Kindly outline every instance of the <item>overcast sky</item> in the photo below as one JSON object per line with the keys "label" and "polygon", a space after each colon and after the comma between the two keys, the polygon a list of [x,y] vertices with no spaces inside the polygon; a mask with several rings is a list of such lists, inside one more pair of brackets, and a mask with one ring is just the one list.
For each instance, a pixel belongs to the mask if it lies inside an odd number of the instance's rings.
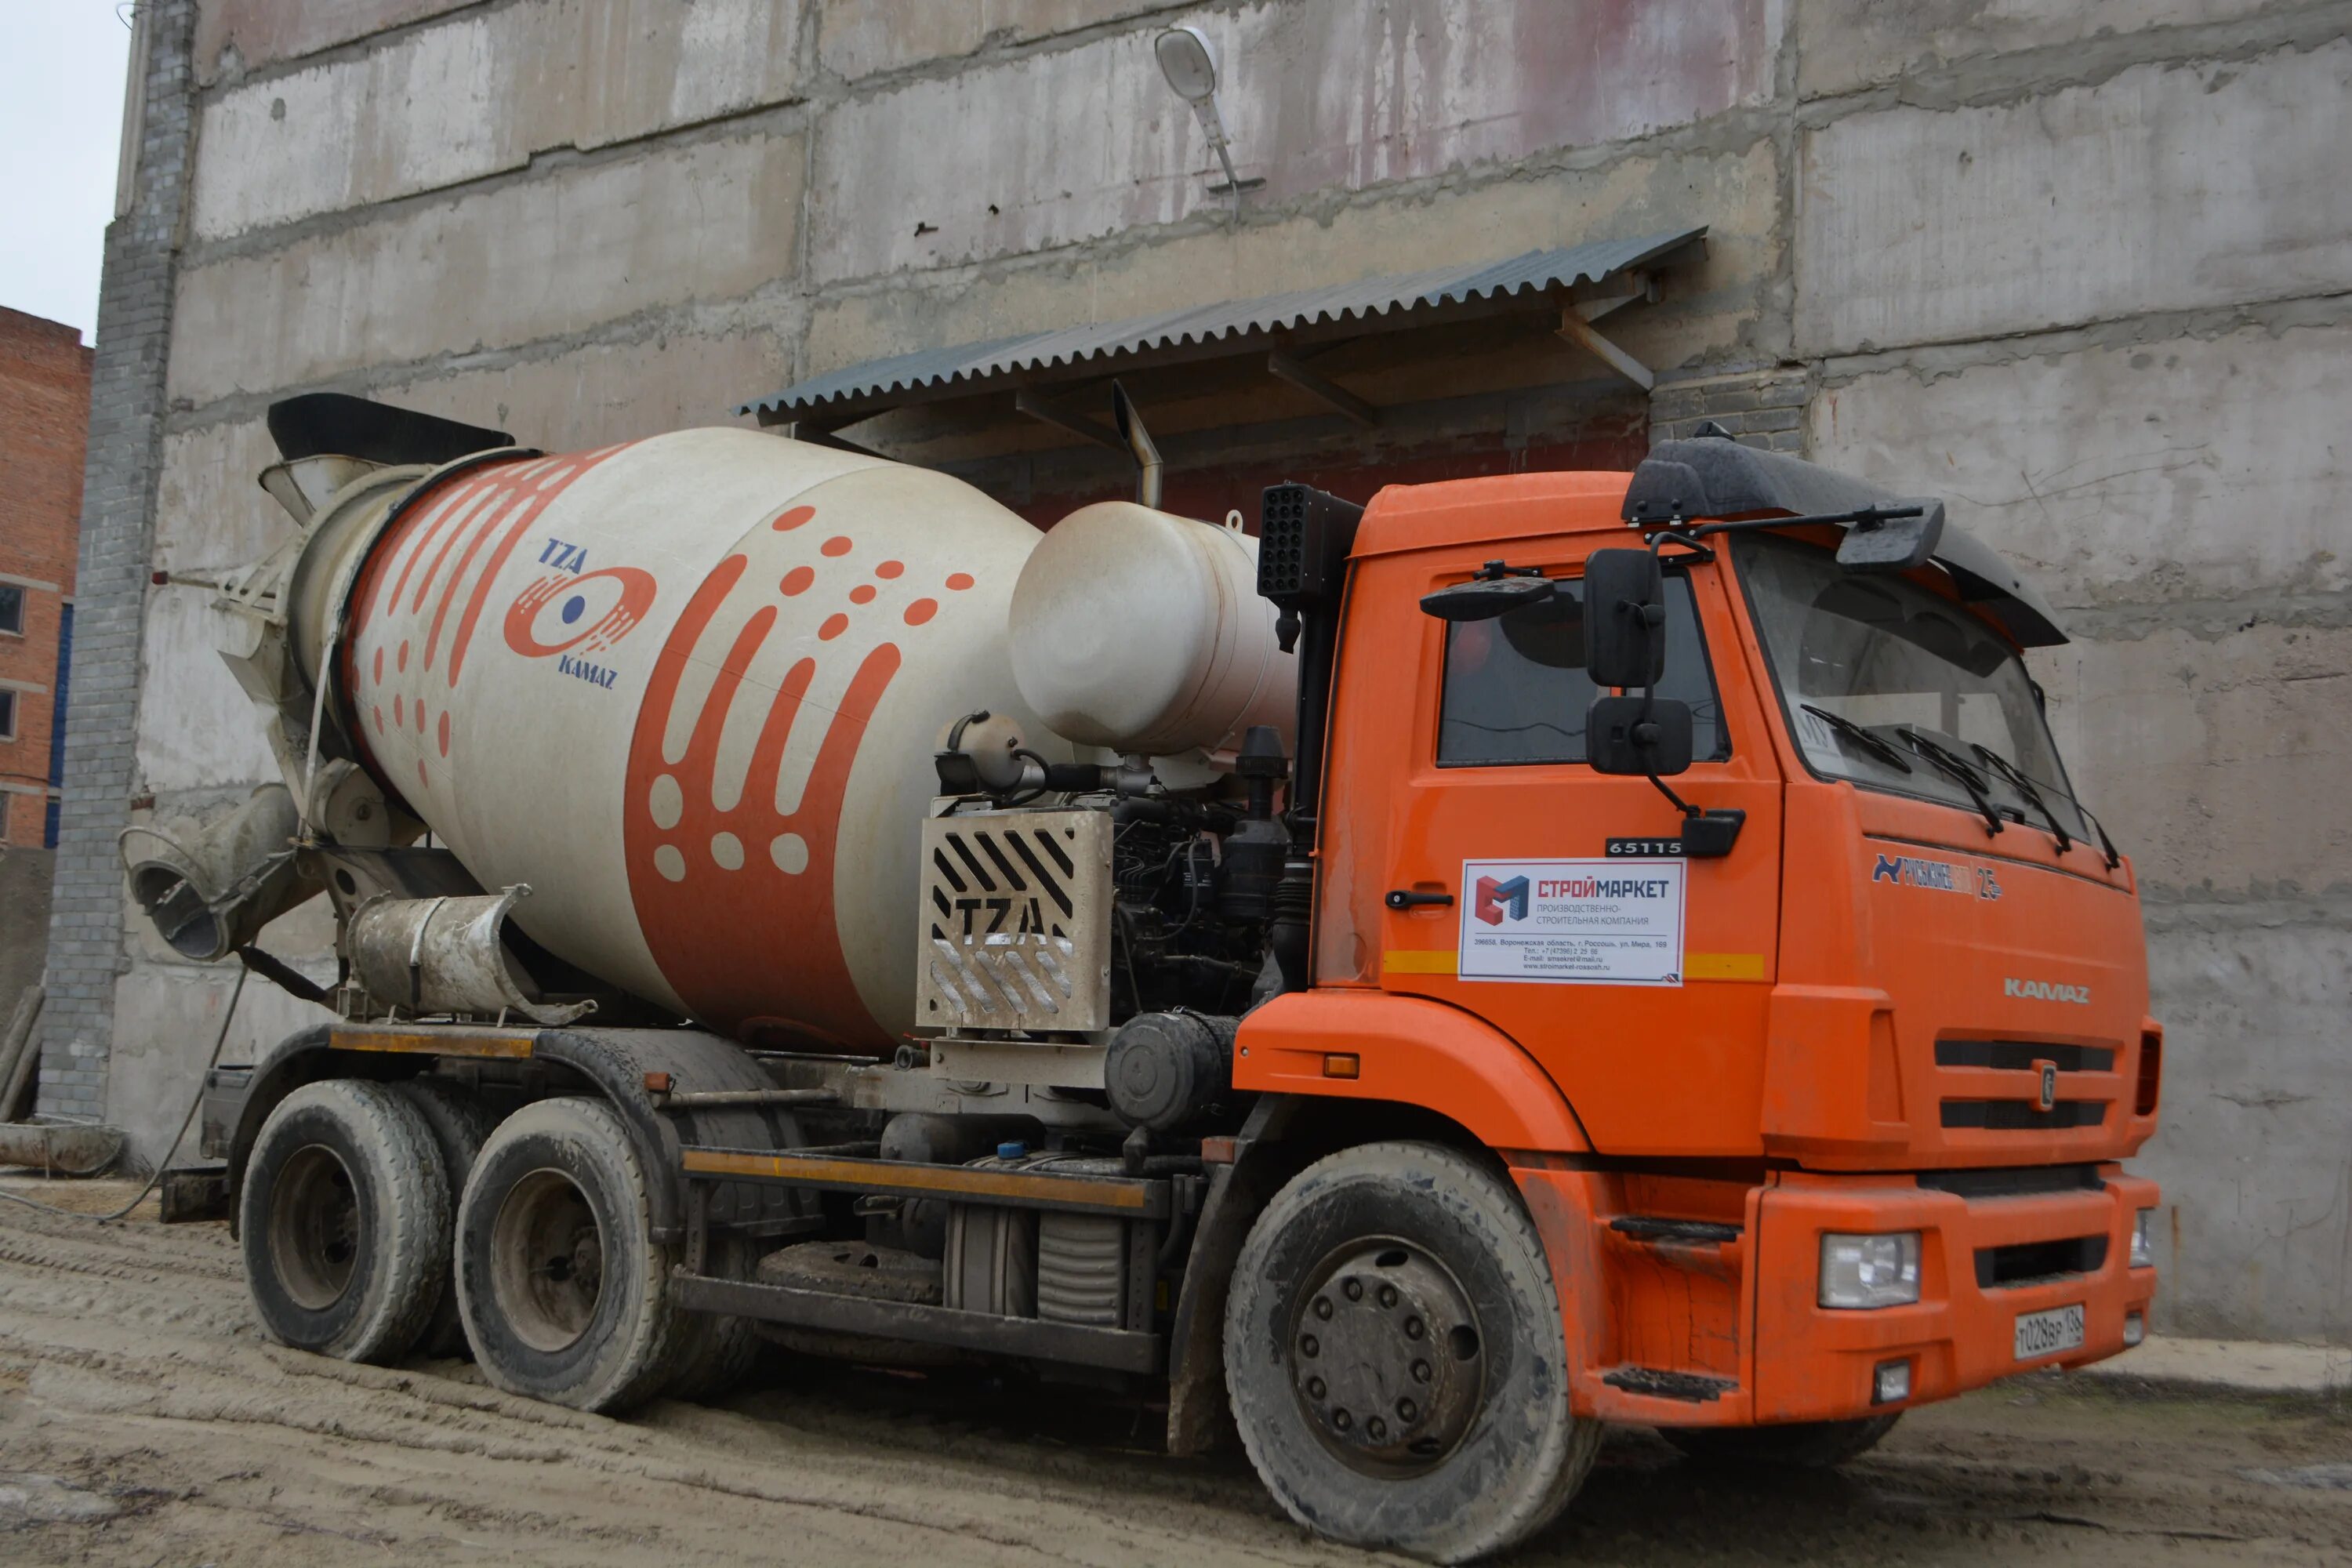
{"label": "overcast sky", "polygon": [[111,219],[129,39],[127,0],[0,0],[0,305],[79,327],[86,342],[94,338],[105,226]]}

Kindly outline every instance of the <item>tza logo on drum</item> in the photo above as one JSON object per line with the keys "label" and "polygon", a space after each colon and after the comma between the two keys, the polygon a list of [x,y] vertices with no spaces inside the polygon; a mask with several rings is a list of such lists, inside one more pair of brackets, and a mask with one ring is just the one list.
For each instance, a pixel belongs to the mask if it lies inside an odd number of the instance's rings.
{"label": "tza logo on drum", "polygon": [[658,587],[652,574],[639,568],[622,566],[587,572],[587,552],[583,547],[551,538],[540,554],[540,563],[555,568],[555,574],[537,578],[518,595],[504,619],[505,641],[514,652],[530,658],[556,658],[559,671],[609,689],[617,672],[583,656],[614,646],[640,622],[650,608]]}

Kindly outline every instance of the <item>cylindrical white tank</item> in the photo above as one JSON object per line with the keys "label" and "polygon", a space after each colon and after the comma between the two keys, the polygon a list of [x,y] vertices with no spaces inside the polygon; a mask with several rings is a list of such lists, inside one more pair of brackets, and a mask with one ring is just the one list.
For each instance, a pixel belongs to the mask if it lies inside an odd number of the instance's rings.
{"label": "cylindrical white tank", "polygon": [[1250,725],[1276,725],[1288,744],[1295,723],[1296,658],[1278,648],[1275,606],[1256,595],[1257,542],[1236,529],[1185,519],[1129,502],[1105,502],[1083,508],[1058,523],[1030,555],[1013,594],[1013,669],[1022,698],[1051,730],[1073,742],[1153,756],[1174,757],[1202,752],[1228,762]]}
{"label": "cylindrical white tank", "polygon": [[488,889],[530,884],[515,922],[560,957],[744,1039],[887,1049],[911,1023],[919,825],[936,785],[929,754],[944,723],[973,709],[1018,710],[1005,641],[1014,580],[1041,536],[1025,521],[950,477],[742,430],[703,428],[571,456],[498,461],[430,480],[366,551],[345,608],[337,682],[372,768]]}

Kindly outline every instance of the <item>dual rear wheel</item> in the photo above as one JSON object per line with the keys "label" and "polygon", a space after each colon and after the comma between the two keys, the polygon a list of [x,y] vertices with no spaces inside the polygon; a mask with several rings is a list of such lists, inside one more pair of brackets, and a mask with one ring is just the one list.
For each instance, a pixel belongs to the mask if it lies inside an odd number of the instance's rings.
{"label": "dual rear wheel", "polygon": [[256,1141],[240,1195],[240,1234],[252,1295],[266,1331],[285,1344],[354,1361],[393,1362],[422,1345],[431,1354],[470,1349],[489,1382],[504,1390],[585,1410],[620,1411],[670,1390],[696,1396],[721,1392],[746,1371],[757,1342],[737,1321],[677,1311],[668,1297],[673,1249],[654,1240],[647,1175],[620,1117],[602,1100],[572,1097],[536,1101],[494,1126],[484,1109],[451,1086],[335,1079],[304,1086],[278,1104]]}

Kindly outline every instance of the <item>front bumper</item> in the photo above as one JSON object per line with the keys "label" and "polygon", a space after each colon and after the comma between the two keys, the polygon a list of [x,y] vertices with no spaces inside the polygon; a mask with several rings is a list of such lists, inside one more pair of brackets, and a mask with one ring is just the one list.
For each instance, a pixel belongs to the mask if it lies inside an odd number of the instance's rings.
{"label": "front bumper", "polygon": [[[1871,1177],[1787,1173],[1762,1193],[1758,1205],[1752,1419],[1758,1423],[1847,1418],[1944,1399],[2021,1371],[2084,1364],[2122,1351],[2127,1314],[2146,1312],[2156,1289],[2156,1269],[2128,1267],[2135,1211],[2158,1205],[2158,1184],[2106,1165],[2100,1187],[2028,1196],[1968,1198],[1917,1185],[1876,1184]],[[1826,1310],[1818,1304],[1821,1246],[1823,1234],[1915,1231],[1921,1234],[1921,1299],[1916,1304],[1873,1310]],[[2012,1283],[1980,1283],[1979,1254],[1987,1255],[1997,1276],[2004,1260],[2041,1256],[2027,1249],[2100,1237],[2106,1242],[2096,1266],[2064,1269]],[[2021,1314],[2080,1304],[2085,1310],[2082,1346],[2021,1360],[2015,1354],[2016,1321]],[[1871,1403],[1876,1368],[1895,1359],[1909,1363],[1910,1396],[1890,1405]]]}

